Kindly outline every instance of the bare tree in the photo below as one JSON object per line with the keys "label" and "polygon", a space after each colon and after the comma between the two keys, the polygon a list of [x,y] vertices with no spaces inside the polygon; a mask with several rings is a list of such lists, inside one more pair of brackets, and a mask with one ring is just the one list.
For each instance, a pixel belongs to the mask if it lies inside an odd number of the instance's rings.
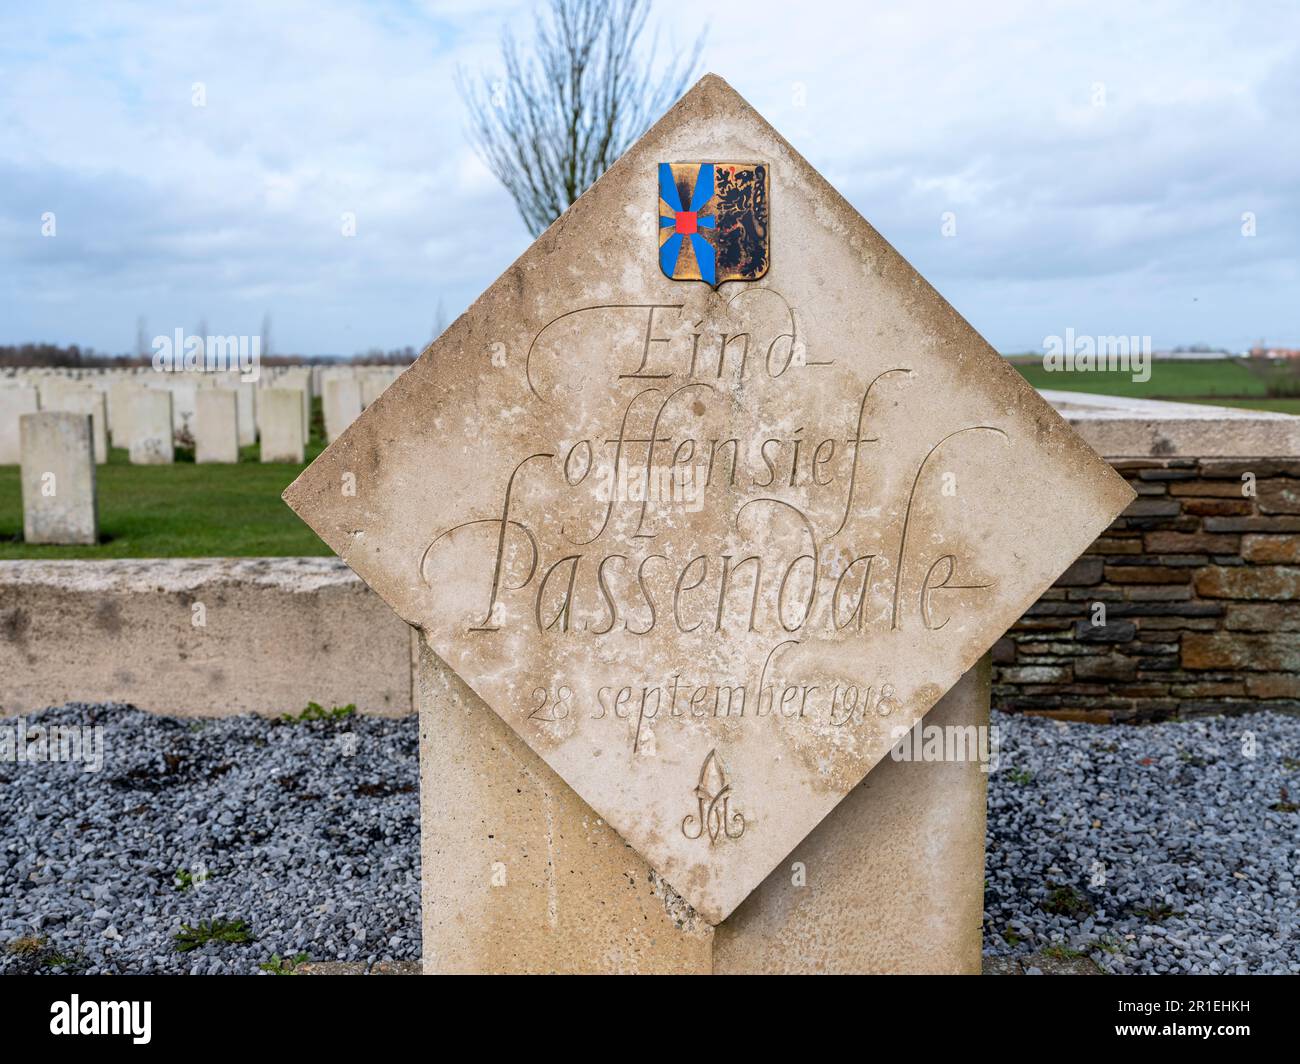
{"label": "bare tree", "polygon": [[698,63],[705,37],[703,31],[690,50],[677,56],[656,76],[657,35],[644,47],[641,42],[649,13],[649,0],[548,0],[545,10],[537,15],[533,49],[525,56],[509,29],[503,30],[501,44],[505,75],[501,81],[485,73],[474,79],[459,73],[457,86],[471,114],[473,138],[482,159],[512,195],[527,227],[534,236],[540,234],[648,128],[651,122],[682,94]]}

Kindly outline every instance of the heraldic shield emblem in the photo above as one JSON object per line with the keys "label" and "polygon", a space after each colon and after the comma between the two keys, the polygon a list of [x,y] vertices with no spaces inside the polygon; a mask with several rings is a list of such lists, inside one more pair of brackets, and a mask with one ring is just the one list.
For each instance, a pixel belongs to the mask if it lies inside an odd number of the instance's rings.
{"label": "heraldic shield emblem", "polygon": [[659,163],[659,250],[661,270],[671,279],[702,281],[715,287],[732,280],[757,281],[767,272],[769,261],[769,187],[768,166],[760,163]]}

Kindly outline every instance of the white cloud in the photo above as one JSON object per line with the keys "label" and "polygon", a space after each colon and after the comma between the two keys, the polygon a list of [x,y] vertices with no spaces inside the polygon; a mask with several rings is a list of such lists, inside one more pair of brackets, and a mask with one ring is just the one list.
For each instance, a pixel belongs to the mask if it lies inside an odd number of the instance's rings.
{"label": "white cloud", "polygon": [[[14,294],[0,325],[0,342],[47,339],[126,350],[142,312],[156,331],[206,320],[226,331],[252,331],[270,309],[278,348],[328,353],[425,341],[440,299],[455,313],[515,258],[528,240],[511,202],[470,150],[453,78],[457,65],[493,65],[500,26],[527,27],[528,3],[257,2],[198,5],[10,5],[0,17],[0,239],[0,289]],[[1158,344],[1206,340],[1242,345],[1259,336],[1299,341],[1293,307],[1300,233],[1300,140],[1295,133],[1300,17],[1293,4],[984,2],[837,2],[749,0],[740,19],[732,2],[708,1],[658,7],[663,45],[685,46],[706,21],[712,26],[705,65],[728,78],[997,346],[1022,349],[1063,330],[1152,333]],[[41,211],[58,212],[59,237],[39,238]],[[1257,213],[1259,236],[1240,237],[1241,212]],[[357,213],[357,237],[339,235],[341,212]],[[941,236],[941,215],[956,213],[958,236]],[[191,106],[194,82],[203,82],[208,105]]]}

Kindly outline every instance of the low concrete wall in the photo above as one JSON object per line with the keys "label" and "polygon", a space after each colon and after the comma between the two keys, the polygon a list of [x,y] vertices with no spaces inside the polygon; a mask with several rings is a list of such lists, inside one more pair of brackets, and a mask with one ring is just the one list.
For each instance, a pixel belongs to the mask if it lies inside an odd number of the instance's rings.
{"label": "low concrete wall", "polygon": [[1044,390],[1041,394],[1097,452],[1108,458],[1185,457],[1223,458],[1300,457],[1300,417],[1275,412],[1187,403],[1134,399],[1070,392]]}
{"label": "low concrete wall", "polygon": [[208,716],[250,712],[269,715],[301,711],[310,699],[328,707],[353,703],[363,712],[395,716],[412,711],[413,631],[337,559],[308,558],[0,562],[0,714],[24,713],[69,701],[127,701],[149,711],[186,716]]}

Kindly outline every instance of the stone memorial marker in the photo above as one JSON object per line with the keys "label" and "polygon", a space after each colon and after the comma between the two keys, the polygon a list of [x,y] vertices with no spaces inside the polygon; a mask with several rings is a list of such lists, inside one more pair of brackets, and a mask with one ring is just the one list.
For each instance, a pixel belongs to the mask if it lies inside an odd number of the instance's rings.
{"label": "stone memorial marker", "polygon": [[194,422],[196,413],[198,388],[195,384],[185,381],[176,381],[168,380],[164,383],[172,395],[173,434],[176,440],[193,444]]}
{"label": "stone memorial marker", "polygon": [[261,422],[261,462],[302,463],[304,455],[302,421],[304,415],[302,390],[295,388],[275,388],[262,389],[259,399],[259,410]]}
{"label": "stone memorial marker", "polygon": [[[841,892],[881,885],[853,854],[908,855],[903,880],[924,890],[961,865],[971,926],[949,929],[935,913],[925,948],[978,938],[984,788],[914,773],[901,785],[879,764],[1130,501],[1133,492],[840,195],[719,77],[706,76],[610,169],[285,491],[286,500],[426,641],[421,671],[426,967],[484,970],[774,970],[796,910],[767,887],[792,850],[842,855]],[[837,958],[841,966],[908,968],[896,944]],[[968,677],[949,719],[977,721],[988,687]],[[961,860],[943,851],[945,830],[965,811]],[[612,900],[628,879],[636,882],[636,902]],[[820,909],[823,940],[841,917]],[[518,736],[487,722],[484,703]],[[656,917],[645,914],[646,890],[660,900]],[[915,902],[893,893],[891,913]]]}
{"label": "stone memorial marker", "polygon": [[169,389],[136,387],[124,406],[129,427],[128,444],[130,464],[172,464],[174,460],[173,394]]}
{"label": "stone memorial marker", "polygon": [[64,409],[65,398],[69,392],[84,390],[85,385],[70,377],[57,373],[53,373],[38,379],[38,385],[41,409],[51,411]]}
{"label": "stone memorial marker", "polygon": [[106,392],[106,401],[109,437],[112,447],[130,449],[130,403],[135,390],[139,386],[129,377],[120,377],[111,381]]}
{"label": "stone memorial marker", "polygon": [[361,372],[360,379],[363,408],[372,405],[392,383],[392,376],[388,370],[372,368]]}
{"label": "stone memorial marker", "polygon": [[195,463],[237,463],[239,459],[239,441],[237,395],[233,389],[215,388],[199,389],[196,398],[195,433]]}
{"label": "stone memorial marker", "polygon": [[106,464],[108,457],[107,411],[106,397],[103,393],[83,385],[57,390],[52,397],[52,405],[47,409],[90,415],[92,419],[92,431],[94,458],[96,464]]}
{"label": "stone memorial marker", "polygon": [[21,452],[21,483],[24,523],[24,541],[33,544],[93,544],[97,542],[97,499],[92,420],[90,415],[64,411],[48,411],[20,415]]}
{"label": "stone memorial marker", "polygon": [[330,378],[324,380],[323,397],[323,411],[328,442],[333,442],[361,414],[361,386],[355,376],[350,375]]}
{"label": "stone memorial marker", "polygon": [[238,414],[238,441],[240,447],[249,446],[255,443],[257,438],[256,433],[255,402],[256,388],[255,383],[240,381],[234,385],[237,394]]}
{"label": "stone memorial marker", "polygon": [[293,368],[282,373],[275,383],[275,387],[298,389],[302,406],[301,434],[303,443],[308,442],[311,417],[311,402],[312,396],[311,385],[312,375],[309,369],[303,368]]}
{"label": "stone memorial marker", "polygon": [[38,393],[36,388],[22,386],[0,387],[0,465],[18,465],[21,459],[19,419],[22,414],[34,412],[38,410]]}

